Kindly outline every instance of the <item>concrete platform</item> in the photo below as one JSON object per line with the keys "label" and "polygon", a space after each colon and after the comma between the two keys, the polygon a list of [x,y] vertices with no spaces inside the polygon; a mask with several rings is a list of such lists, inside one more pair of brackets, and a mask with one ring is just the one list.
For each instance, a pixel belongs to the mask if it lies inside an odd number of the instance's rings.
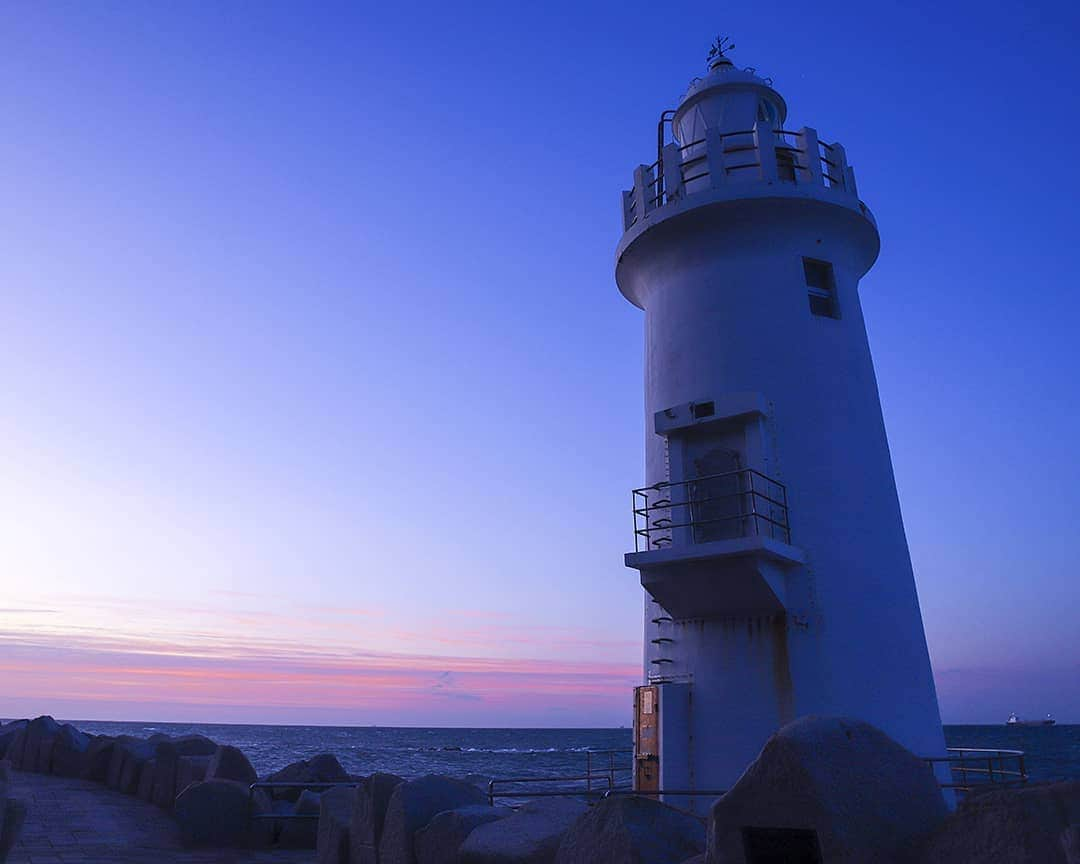
{"label": "concrete platform", "polygon": [[250,850],[184,849],[180,844],[177,826],[171,815],[150,804],[92,782],[12,771],[9,794],[25,802],[28,811],[25,827],[8,860],[8,864],[111,864],[115,862],[134,862],[140,864],[278,864],[314,864],[317,855],[312,850]]}

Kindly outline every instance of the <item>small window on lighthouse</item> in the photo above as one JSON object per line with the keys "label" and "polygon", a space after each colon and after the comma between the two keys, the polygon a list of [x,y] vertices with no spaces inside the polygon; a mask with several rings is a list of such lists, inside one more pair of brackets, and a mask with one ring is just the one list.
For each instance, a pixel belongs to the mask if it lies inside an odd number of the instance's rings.
{"label": "small window on lighthouse", "polygon": [[812,314],[824,317],[839,318],[840,314],[836,298],[835,281],[833,268],[830,263],[814,259],[803,258],[805,279],[808,290],[809,304]]}
{"label": "small window on lighthouse", "polygon": [[760,99],[758,105],[758,112],[757,117],[758,121],[767,123],[774,128],[778,126],[778,113],[776,107],[770,102],[764,99]]}

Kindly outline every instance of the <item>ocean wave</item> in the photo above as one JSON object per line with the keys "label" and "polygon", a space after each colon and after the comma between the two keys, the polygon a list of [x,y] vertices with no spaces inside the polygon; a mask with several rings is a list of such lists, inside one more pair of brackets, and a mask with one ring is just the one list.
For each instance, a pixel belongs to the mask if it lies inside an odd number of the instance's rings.
{"label": "ocean wave", "polygon": [[556,747],[538,748],[496,747],[491,748],[479,747],[467,747],[455,745],[441,745],[443,746],[419,747],[407,747],[402,749],[408,752],[455,752],[506,755],[519,754],[523,755],[540,754],[602,752],[588,747],[578,747],[560,748]]}

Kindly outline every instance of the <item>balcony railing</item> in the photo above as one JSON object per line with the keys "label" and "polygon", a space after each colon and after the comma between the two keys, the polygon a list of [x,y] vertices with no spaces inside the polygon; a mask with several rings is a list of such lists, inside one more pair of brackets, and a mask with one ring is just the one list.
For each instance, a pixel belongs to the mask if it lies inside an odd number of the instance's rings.
{"label": "balcony railing", "polygon": [[710,129],[703,138],[686,144],[672,143],[663,148],[659,159],[650,165],[639,166],[634,175],[634,189],[623,192],[624,226],[627,230],[652,211],[680,199],[705,191],[723,188],[736,183],[762,183],[777,182],[838,190],[858,201],[854,173],[847,163],[845,150],[839,143],[827,144],[819,141],[816,130],[806,127],[796,131],[774,129],[766,123],[759,123],[752,129],[728,133]]}
{"label": "balcony railing", "polygon": [[787,497],[784,485],[755,470],[747,468],[725,473],[702,476],[679,482],[662,482],[632,491],[636,552],[657,550],[671,547],[756,536],[762,536],[790,543]]}

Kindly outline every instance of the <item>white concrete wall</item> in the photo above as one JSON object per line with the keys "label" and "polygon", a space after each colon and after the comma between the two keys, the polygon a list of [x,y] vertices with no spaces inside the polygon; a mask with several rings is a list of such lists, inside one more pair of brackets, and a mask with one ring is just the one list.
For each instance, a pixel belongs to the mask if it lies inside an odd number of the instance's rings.
{"label": "white concrete wall", "polygon": [[[771,403],[766,425],[772,444],[768,465],[753,465],[787,485],[792,544],[806,550],[808,566],[789,576],[787,619],[708,621],[660,625],[677,641],[660,651],[648,641],[660,633],[651,620],[656,604],[645,604],[646,663],[660,652],[677,660],[662,671],[694,682],[690,730],[696,788],[728,788],[779,724],[807,713],[846,714],[875,724],[920,756],[945,752],[935,691],[858,292],[858,281],[877,256],[876,228],[856,210],[778,192],[778,197],[703,205],[647,229],[623,250],[616,272],[621,290],[646,309],[646,483],[665,479],[663,438],[652,431],[654,413],[667,407],[737,391],[760,392]],[[803,256],[829,261],[834,267],[841,319],[811,315],[802,263]]]}

